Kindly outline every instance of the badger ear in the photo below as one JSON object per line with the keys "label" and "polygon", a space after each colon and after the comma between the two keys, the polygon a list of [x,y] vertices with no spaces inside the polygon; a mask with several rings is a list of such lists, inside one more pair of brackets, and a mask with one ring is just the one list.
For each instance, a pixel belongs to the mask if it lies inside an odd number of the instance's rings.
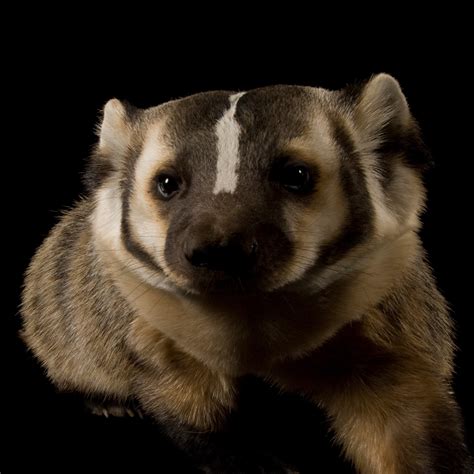
{"label": "badger ear", "polygon": [[410,126],[411,117],[408,105],[405,97],[402,92],[398,81],[388,74],[381,73],[371,78],[361,90],[355,109],[354,118],[356,127],[359,131],[363,140],[370,142],[377,142],[389,138],[387,134],[400,132]]}
{"label": "badger ear", "polygon": [[117,99],[111,99],[105,105],[103,111],[103,118],[96,132],[99,137],[99,141],[90,158],[83,176],[83,181],[88,191],[92,192],[97,188],[111,175],[122,166],[126,159],[131,144],[132,136],[133,123],[139,110],[135,108],[127,103],[123,103]]}
{"label": "badger ear", "polygon": [[382,73],[374,76],[354,94],[354,90],[347,91],[352,95],[354,124],[359,136],[361,151],[378,154],[382,158],[402,154],[406,163],[423,171],[432,166],[431,157],[422,140],[418,125],[412,116],[406,99],[397,80],[387,74]]}
{"label": "badger ear", "polygon": [[127,104],[124,104],[117,99],[110,99],[105,105],[103,111],[103,118],[98,130],[99,139],[99,143],[98,147],[100,152],[117,157],[123,157],[126,153],[130,144],[131,134],[131,121],[127,109],[131,107]]}

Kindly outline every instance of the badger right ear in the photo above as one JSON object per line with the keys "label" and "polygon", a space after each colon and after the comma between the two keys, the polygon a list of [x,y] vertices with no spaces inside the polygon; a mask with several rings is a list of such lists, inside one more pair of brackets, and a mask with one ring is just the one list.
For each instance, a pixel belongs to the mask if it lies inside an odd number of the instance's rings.
{"label": "badger right ear", "polygon": [[131,127],[131,121],[128,109],[132,108],[127,104],[125,105],[117,99],[111,99],[105,105],[103,111],[103,118],[98,130],[99,140],[98,151],[112,157],[117,158],[125,156],[130,145],[132,128]]}
{"label": "badger right ear", "polygon": [[354,104],[354,123],[360,139],[360,150],[369,153],[375,153],[380,159],[382,164],[393,156],[402,154],[406,163],[422,171],[428,169],[432,164],[431,157],[423,142],[418,126],[411,114],[405,97],[397,80],[387,74],[382,73],[373,77],[360,89],[356,93]]}
{"label": "badger right ear", "polygon": [[363,88],[359,97],[357,105],[355,109],[355,124],[361,134],[363,141],[374,148],[393,134],[397,134],[402,135],[410,125],[411,116],[406,99],[397,80],[387,74],[382,73],[371,78]]}

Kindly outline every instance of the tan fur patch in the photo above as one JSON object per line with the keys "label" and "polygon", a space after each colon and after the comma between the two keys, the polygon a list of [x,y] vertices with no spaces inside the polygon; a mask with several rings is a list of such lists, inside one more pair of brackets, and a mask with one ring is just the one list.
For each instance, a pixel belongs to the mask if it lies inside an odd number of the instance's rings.
{"label": "tan fur patch", "polygon": [[284,216],[290,239],[293,243],[295,248],[295,254],[289,264],[276,273],[274,279],[276,283],[271,289],[273,290],[298,279],[312,266],[318,257],[321,248],[327,243],[332,241],[341,229],[348,212],[347,199],[341,187],[339,172],[340,168],[336,150],[328,138],[330,136],[328,131],[329,125],[322,115],[310,121],[309,131],[305,137],[293,140],[287,147],[287,153],[305,162],[315,164],[319,172],[317,180],[317,189],[310,205],[306,202],[302,204],[288,202],[284,211]]}
{"label": "tan fur patch", "polygon": [[198,430],[216,430],[234,405],[234,394],[233,380],[208,368],[177,348],[175,344],[142,318],[137,318],[132,326],[129,338],[129,343],[139,359],[144,361],[149,369],[142,372],[140,379],[137,381],[138,395],[145,409],[155,416],[160,413],[173,416],[181,422],[194,427]]}

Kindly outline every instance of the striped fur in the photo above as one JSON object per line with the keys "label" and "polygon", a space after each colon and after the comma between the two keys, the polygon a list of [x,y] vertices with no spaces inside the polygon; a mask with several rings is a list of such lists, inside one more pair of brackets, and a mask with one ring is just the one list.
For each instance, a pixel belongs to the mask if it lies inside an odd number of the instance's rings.
{"label": "striped fur", "polygon": [[[382,73],[361,86],[337,91],[295,86],[273,86],[238,94],[222,91],[199,94],[142,111],[114,99],[105,106],[98,145],[85,176],[90,194],[63,217],[33,258],[26,276],[22,308],[24,340],[57,386],[91,395],[103,395],[118,402],[136,398],[144,411],[166,425],[204,467],[203,452],[219,453],[214,436],[189,436],[189,431],[218,432],[235,406],[239,377],[248,374],[258,375],[289,391],[304,394],[326,410],[343,451],[361,473],[469,472],[469,457],[464,446],[459,413],[450,388],[453,355],[452,326],[444,300],[436,288],[417,233],[425,199],[422,172],[430,160],[396,79]],[[239,278],[229,271],[190,264],[192,251],[211,248],[241,253],[229,263],[239,269]],[[284,189],[278,177],[290,166],[305,166],[311,187],[302,195]],[[156,183],[160,175],[175,177],[180,187],[175,197],[163,198]],[[222,461],[207,460],[209,472],[225,472]],[[277,468],[262,463],[264,472],[277,472]],[[251,262],[244,272],[240,259]]]}

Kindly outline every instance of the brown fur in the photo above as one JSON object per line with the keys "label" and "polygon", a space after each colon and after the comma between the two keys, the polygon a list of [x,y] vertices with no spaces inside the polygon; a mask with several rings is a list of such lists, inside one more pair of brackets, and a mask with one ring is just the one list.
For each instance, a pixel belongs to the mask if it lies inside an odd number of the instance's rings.
{"label": "brown fur", "polygon": [[[458,415],[449,387],[452,369],[453,347],[450,342],[451,324],[447,315],[445,303],[423,270],[426,265],[420,260],[407,273],[395,293],[385,298],[359,321],[348,325],[330,341],[307,357],[275,367],[272,378],[285,388],[302,392],[326,409],[332,421],[333,429],[347,456],[353,461],[360,472],[375,473],[428,472],[432,456],[429,438],[434,425],[443,423],[432,416],[440,410],[450,412],[453,420],[457,419]],[[443,315],[433,328],[432,312]],[[455,439],[459,437],[454,430],[450,435]]]}
{"label": "brown fur", "polygon": [[208,367],[177,348],[174,343],[142,319],[138,318],[133,323],[129,339],[140,365],[140,375],[136,377],[136,392],[139,400],[147,412],[172,417],[199,430],[211,431],[218,430],[223,421],[225,416],[234,407],[234,398],[233,379],[227,375],[211,371]]}
{"label": "brown fur", "polygon": [[[133,314],[98,264],[90,236],[88,218],[91,208],[90,202],[82,202],[73,211],[69,212],[46,240],[30,266],[26,275],[22,311],[25,316],[22,334],[25,341],[45,367],[50,378],[63,389],[79,390],[86,393],[97,392],[119,398],[125,398],[130,395],[130,363],[124,347],[124,339]],[[109,297],[105,299],[97,297],[106,290]],[[121,318],[114,318],[114,314],[121,314]]]}
{"label": "brown fur", "polygon": [[[303,137],[286,137],[284,150],[318,166],[318,189],[306,200],[288,202],[281,215],[286,234],[291,236],[292,253],[273,266],[264,291],[243,285],[237,292],[198,292],[192,285],[192,272],[182,262],[168,261],[164,252],[172,209],[156,202],[150,182],[158,167],[175,159],[169,140],[180,125],[196,116],[192,100],[188,118],[182,110],[172,121],[163,121],[163,115],[183,103],[178,102],[142,113],[127,111],[116,100],[107,107],[99,150],[89,178],[101,181],[94,194],[66,213],[34,257],[26,276],[22,307],[24,339],[54,383],[63,389],[103,395],[120,402],[135,397],[144,411],[159,420],[182,425],[201,433],[218,431],[235,405],[238,377],[253,373],[284,389],[304,395],[325,409],[343,451],[361,473],[388,474],[440,472],[463,472],[468,463],[457,406],[450,390],[453,362],[452,326],[444,300],[434,285],[417,233],[424,192],[419,172],[407,165],[400,150],[393,154],[391,164],[377,164],[374,150],[380,145],[375,131],[381,122],[409,128],[411,118],[396,82],[379,77],[357,101],[344,103],[322,94],[316,101],[322,112],[308,122],[319,126]],[[221,225],[238,226],[243,207],[234,196],[213,196],[193,209],[196,216],[214,212]],[[143,161],[151,146],[163,153],[153,169]],[[298,99],[315,95],[304,87],[292,92]],[[210,102],[206,104],[211,125],[219,115]],[[113,166],[103,167],[113,150],[118,157]],[[226,104],[227,94],[215,92],[217,104]],[[380,106],[379,88],[383,86],[388,97]],[[262,220],[276,206],[259,210]],[[224,202],[229,216],[218,216]],[[382,183],[381,167],[385,165],[386,183]],[[258,205],[249,192],[249,206]],[[310,265],[318,253],[322,260]],[[268,253],[267,264],[275,255]]]}

